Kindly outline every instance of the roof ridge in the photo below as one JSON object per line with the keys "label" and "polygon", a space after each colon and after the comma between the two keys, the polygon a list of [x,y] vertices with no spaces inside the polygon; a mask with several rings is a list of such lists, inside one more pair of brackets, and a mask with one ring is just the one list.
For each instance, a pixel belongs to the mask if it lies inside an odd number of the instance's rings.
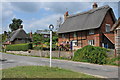
{"label": "roof ridge", "polygon": [[110,6],[108,5],[104,5],[106,6],[102,6],[95,9],[91,9],[87,11],[78,13],[79,14],[76,14],[68,16],[68,18],[76,17],[77,16],[89,13],[92,13],[96,11],[100,10],[104,8],[110,8]]}

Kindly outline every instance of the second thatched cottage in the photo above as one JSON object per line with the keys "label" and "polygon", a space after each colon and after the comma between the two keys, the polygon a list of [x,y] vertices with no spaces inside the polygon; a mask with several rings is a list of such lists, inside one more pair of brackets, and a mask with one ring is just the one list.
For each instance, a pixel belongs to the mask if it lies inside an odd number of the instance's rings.
{"label": "second thatched cottage", "polygon": [[3,44],[5,45],[12,44],[16,44],[27,43],[32,42],[32,34],[30,32],[30,36],[28,35],[27,34],[23,29],[23,26],[20,26],[19,29],[18,29],[14,31],[10,34],[8,34],[8,38],[7,39]]}

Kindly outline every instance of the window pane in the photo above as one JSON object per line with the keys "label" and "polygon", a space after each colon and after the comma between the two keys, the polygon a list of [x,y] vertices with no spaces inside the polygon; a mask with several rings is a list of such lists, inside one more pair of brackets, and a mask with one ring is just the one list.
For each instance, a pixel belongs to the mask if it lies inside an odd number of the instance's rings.
{"label": "window pane", "polygon": [[110,32],[110,24],[106,24],[106,32]]}
{"label": "window pane", "polygon": [[77,35],[75,31],[74,33],[74,37],[77,37]]}
{"label": "window pane", "polygon": [[89,30],[89,34],[94,34],[94,30]]}
{"label": "window pane", "polygon": [[88,44],[90,45],[94,45],[94,40],[88,40]]}

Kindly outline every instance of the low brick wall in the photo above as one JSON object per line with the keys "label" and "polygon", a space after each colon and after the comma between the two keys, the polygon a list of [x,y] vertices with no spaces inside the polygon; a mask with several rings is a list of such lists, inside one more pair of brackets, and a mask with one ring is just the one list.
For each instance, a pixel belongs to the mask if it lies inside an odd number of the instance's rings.
{"label": "low brick wall", "polygon": [[[5,52],[17,54],[27,55],[36,56],[45,57],[49,57],[50,56],[50,52],[48,51],[32,50],[28,51],[7,51]],[[59,57],[71,59],[73,56],[73,54],[74,52],[71,53],[70,51],[52,51],[52,57],[54,57],[61,58]],[[109,53],[108,51],[109,56],[108,54],[109,57],[114,56],[114,49],[112,50],[112,48]]]}
{"label": "low brick wall", "polygon": [[7,53],[11,53],[18,54],[29,55],[28,51],[6,51]]}
{"label": "low brick wall", "polygon": [[[50,56],[50,52],[49,51],[45,51],[35,50],[31,50],[29,51],[6,51],[9,53],[19,54],[26,55],[36,56],[45,57],[49,57]],[[60,58],[58,57],[66,58],[70,58],[68,59],[72,58],[73,55],[74,54],[69,51],[52,51],[52,57],[55,57]]]}

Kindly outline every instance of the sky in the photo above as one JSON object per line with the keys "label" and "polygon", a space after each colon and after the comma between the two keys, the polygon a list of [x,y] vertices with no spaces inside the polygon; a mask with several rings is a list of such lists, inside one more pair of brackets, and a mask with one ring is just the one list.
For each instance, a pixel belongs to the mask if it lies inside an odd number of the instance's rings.
{"label": "sky", "polygon": [[[36,30],[39,30],[48,29],[48,26],[51,24],[53,24],[55,28],[57,24],[57,21],[59,18],[60,17],[64,18],[64,14],[67,10],[69,13],[69,15],[71,15],[86,11],[90,10],[91,8],[92,10],[92,4],[95,2],[32,2],[28,1],[30,2],[2,2],[0,3],[1,7],[0,6],[0,11],[2,15],[0,15],[0,19],[2,23],[1,25],[0,23],[0,28],[1,32],[0,33],[3,33],[5,31],[10,31],[9,26],[12,22],[11,20],[14,18],[20,19],[24,22],[22,24],[24,29],[27,33],[33,31],[31,32],[36,32]],[[116,18],[118,18],[119,17],[118,12],[119,10],[118,9],[120,6],[118,8],[118,2],[97,2],[98,6],[100,7],[105,5],[109,5],[113,10]]]}

